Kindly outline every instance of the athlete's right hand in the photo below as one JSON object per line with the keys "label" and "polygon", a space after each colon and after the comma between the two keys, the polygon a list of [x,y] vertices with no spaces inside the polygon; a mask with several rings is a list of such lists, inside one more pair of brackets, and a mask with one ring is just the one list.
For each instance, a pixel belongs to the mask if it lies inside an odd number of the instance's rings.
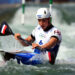
{"label": "athlete's right hand", "polygon": [[16,34],[14,36],[16,40],[20,40],[18,39],[22,36],[18,33],[14,33]]}

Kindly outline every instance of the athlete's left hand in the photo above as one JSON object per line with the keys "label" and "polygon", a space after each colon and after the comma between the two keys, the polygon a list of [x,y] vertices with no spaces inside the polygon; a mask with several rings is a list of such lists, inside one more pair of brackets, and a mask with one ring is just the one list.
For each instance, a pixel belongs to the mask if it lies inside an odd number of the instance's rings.
{"label": "athlete's left hand", "polygon": [[36,47],[40,47],[40,45],[35,43],[32,43],[32,49],[35,49]]}

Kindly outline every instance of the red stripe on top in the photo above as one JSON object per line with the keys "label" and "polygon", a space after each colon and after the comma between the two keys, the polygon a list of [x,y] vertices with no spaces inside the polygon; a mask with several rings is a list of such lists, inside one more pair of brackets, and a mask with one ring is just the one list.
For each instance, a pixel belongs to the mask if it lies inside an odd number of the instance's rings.
{"label": "red stripe on top", "polygon": [[51,52],[48,52],[49,61],[51,61]]}
{"label": "red stripe on top", "polygon": [[3,32],[1,33],[5,34],[5,31],[7,27],[6,24],[3,29]]}

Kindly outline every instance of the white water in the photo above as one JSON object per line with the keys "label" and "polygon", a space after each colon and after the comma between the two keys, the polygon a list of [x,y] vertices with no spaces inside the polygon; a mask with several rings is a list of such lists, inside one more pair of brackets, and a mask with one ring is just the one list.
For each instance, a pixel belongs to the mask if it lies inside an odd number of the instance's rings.
{"label": "white water", "polygon": [[[62,42],[58,53],[57,60],[61,63],[67,62],[68,63],[74,63],[75,61],[75,49],[74,51],[75,47],[74,45],[75,41],[74,37],[75,35],[75,22],[73,23],[71,23],[70,27],[64,20],[62,24],[61,20],[62,22],[62,16],[61,11],[54,9],[53,10],[52,16],[53,20],[52,21],[53,25],[54,25],[59,28],[62,34]],[[21,25],[21,7],[15,14],[15,16],[14,16],[9,24],[14,31],[14,32],[18,33],[18,32],[22,34],[22,38],[23,36],[24,38],[28,36],[30,33],[31,35],[31,32],[36,25],[37,27],[37,21],[35,16],[36,12],[39,7],[34,8],[36,7],[27,7],[25,13],[25,25]],[[13,40],[9,39],[9,42],[4,43],[5,41],[3,40],[1,41],[6,45],[2,48],[5,50],[5,49],[8,50],[22,49],[23,47],[22,48],[20,44],[19,46],[17,41],[15,46],[15,40]],[[30,49],[30,48],[31,47],[27,48]],[[26,47],[25,49],[27,49]],[[10,42],[12,43],[9,43]]]}
{"label": "white water", "polygon": [[59,59],[63,61],[63,63],[75,63],[75,45],[74,47],[75,41],[74,37],[75,35],[75,22],[71,23],[71,25],[68,25],[66,21],[64,20],[62,24],[62,19],[63,21],[61,11],[54,9],[53,12],[52,16],[53,18],[53,22],[52,23],[61,30],[62,36],[62,41],[58,54],[57,59]]}

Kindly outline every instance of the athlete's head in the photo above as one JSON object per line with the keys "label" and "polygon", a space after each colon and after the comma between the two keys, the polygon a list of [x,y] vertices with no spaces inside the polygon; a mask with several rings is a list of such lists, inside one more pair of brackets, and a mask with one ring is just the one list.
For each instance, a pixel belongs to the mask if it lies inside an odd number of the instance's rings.
{"label": "athlete's head", "polygon": [[38,20],[39,25],[41,26],[44,31],[50,26],[50,21],[51,17],[50,19],[51,15],[49,11],[49,9],[45,8],[41,8],[39,9],[38,10],[36,16],[36,17]]}

